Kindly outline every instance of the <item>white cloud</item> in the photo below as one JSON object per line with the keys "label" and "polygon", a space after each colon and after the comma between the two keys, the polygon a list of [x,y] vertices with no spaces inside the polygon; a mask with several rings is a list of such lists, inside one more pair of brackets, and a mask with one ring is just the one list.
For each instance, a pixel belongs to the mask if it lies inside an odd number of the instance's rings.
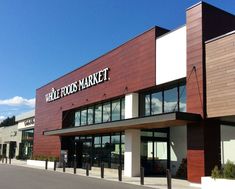
{"label": "white cloud", "polygon": [[7,118],[5,116],[1,116],[0,114],[0,123],[5,119]]}
{"label": "white cloud", "polygon": [[28,106],[34,108],[35,106],[35,98],[30,99],[26,99],[22,97],[18,96],[15,96],[15,97],[8,99],[1,100],[0,98],[0,105],[16,106],[21,106],[23,105]]}

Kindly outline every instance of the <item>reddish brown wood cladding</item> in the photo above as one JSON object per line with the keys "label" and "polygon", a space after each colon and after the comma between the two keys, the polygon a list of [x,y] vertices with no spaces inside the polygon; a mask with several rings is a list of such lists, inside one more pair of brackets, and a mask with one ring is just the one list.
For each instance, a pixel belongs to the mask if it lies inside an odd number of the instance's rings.
{"label": "reddish brown wood cladding", "polygon": [[[204,155],[204,150],[188,150],[187,153],[187,169],[188,169],[187,173],[188,179],[190,182],[194,182],[199,183],[201,182],[201,176],[205,175],[204,174]],[[189,171],[191,170],[196,170],[194,171]]]}
{"label": "reddish brown wood cladding", "polygon": [[[186,16],[187,32],[187,103],[187,112],[197,113],[201,114],[203,118],[207,119],[206,104],[206,73],[205,50],[205,41],[231,31],[235,29],[235,19],[234,15],[225,12],[206,3],[202,2],[187,10]],[[211,123],[207,123],[200,127],[196,128],[200,131],[197,136],[194,131],[196,130],[189,127],[188,130],[188,179],[191,181],[199,182],[201,176],[209,174],[214,165],[220,163],[218,155],[219,153],[219,135],[218,124],[214,124],[210,127]],[[211,132],[215,134],[215,137],[211,136]],[[214,142],[214,146],[210,142]],[[195,71],[192,71],[194,66]],[[198,148],[193,148],[194,145]]]}
{"label": "reddish brown wood cladding", "polygon": [[[156,40],[156,35],[160,35],[167,31],[160,28],[154,28],[131,40],[110,52],[106,54],[86,65],[44,86],[37,90],[36,99],[36,115],[34,149],[34,155],[44,154],[45,155],[59,155],[60,149],[60,142],[59,137],[50,137],[42,135],[43,131],[48,130],[58,129],[62,127],[62,112],[71,109],[93,103],[120,96],[143,89],[151,87],[155,85],[155,80],[156,50],[155,46]],[[73,82],[85,77],[107,67],[110,68],[109,74],[110,80],[103,83],[73,94],[50,103],[46,103],[45,94],[51,91],[51,88],[60,88]]]}
{"label": "reddish brown wood cladding", "polygon": [[[191,112],[201,114],[203,117],[203,69],[202,65],[203,59],[203,52],[202,29],[202,4],[200,4],[188,10],[186,14],[187,36],[187,86],[186,84],[187,90],[187,112]],[[195,71],[193,71],[193,67],[196,67]]]}

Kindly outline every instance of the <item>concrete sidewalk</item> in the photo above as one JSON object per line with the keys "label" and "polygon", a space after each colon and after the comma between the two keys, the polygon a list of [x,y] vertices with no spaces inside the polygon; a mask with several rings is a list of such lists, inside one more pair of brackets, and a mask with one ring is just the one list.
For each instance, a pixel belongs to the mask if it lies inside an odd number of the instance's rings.
{"label": "concrete sidewalk", "polygon": [[[159,189],[167,189],[167,181],[165,177],[145,177],[144,180],[144,186]],[[200,184],[193,184],[185,180],[176,179],[172,179],[172,189],[196,189],[200,188]],[[104,173],[104,177],[103,179],[111,181],[119,182],[118,179],[118,170],[110,169],[106,169],[105,167]],[[44,167],[30,166],[26,164],[26,161],[18,160],[14,159],[12,160],[11,161],[11,165],[21,166],[31,168],[40,169],[44,170],[46,168]],[[140,177],[126,177],[122,174],[122,182],[136,185],[140,185]],[[100,168],[92,167],[92,170],[89,171],[89,177],[97,178],[101,178],[100,173]],[[66,172],[64,173],[62,168],[57,168],[55,172],[59,172],[63,174],[74,174],[73,172],[73,168],[66,168]],[[76,171],[76,175],[85,176],[86,176],[86,170],[82,169],[77,169]],[[48,169],[48,171],[55,171],[52,169]],[[9,165],[9,160],[8,163]]]}

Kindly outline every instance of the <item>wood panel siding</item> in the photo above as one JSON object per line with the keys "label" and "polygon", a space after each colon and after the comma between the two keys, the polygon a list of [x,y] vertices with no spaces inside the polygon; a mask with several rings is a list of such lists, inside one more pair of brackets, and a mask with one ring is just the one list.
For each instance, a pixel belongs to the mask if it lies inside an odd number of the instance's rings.
{"label": "wood panel siding", "polygon": [[203,116],[204,116],[203,107],[203,91],[204,93],[203,86],[203,65],[202,67],[203,61],[203,43],[202,38],[203,40],[202,25],[202,4],[198,4],[198,5],[190,9],[186,12],[187,39],[187,86],[186,84],[187,90],[187,112],[197,113],[202,115]]}
{"label": "wood panel siding", "polygon": [[[208,75],[206,55],[205,52],[205,41],[226,33],[235,29],[235,16],[222,10],[203,2],[201,2],[192,7],[187,10],[186,15],[187,39],[187,112],[196,113],[201,114],[204,119],[208,118],[208,112],[207,100],[209,100],[207,88],[208,80],[207,82],[208,76],[212,78],[212,77]],[[214,124],[210,127],[211,123],[203,123],[203,128],[199,125],[194,129],[188,127],[188,138],[188,152],[187,156],[188,160],[188,180],[194,182],[200,182],[200,177],[209,174],[214,165],[219,164],[219,158],[216,154],[211,152],[211,148],[217,153],[219,153],[219,144],[217,140],[219,139],[218,131],[218,124]],[[196,128],[200,131],[194,138]],[[215,142],[216,139],[216,144],[214,148],[210,141]],[[210,133],[215,133],[215,137],[211,136]],[[197,149],[191,148],[194,146],[198,147]],[[214,71],[218,73],[218,68]],[[199,149],[198,144],[201,145]],[[217,82],[215,79],[213,82]],[[209,155],[212,153],[213,156]],[[209,78],[210,82],[212,82]]]}
{"label": "wood panel siding", "polygon": [[[43,131],[48,130],[58,129],[62,128],[62,122],[67,120],[62,120],[62,115],[64,111],[80,107],[85,105],[107,100],[111,98],[117,97],[143,89],[155,86],[156,46],[156,37],[168,31],[159,27],[155,27],[131,40],[117,48],[91,62],[88,64],[79,68],[52,82],[38,89],[36,93],[35,134],[34,143],[34,155],[59,155],[60,151],[60,141],[59,137],[51,136],[43,136]],[[47,103],[44,95],[50,92],[52,88],[60,88],[96,72],[107,67],[110,68],[109,74],[110,80],[98,85],[86,89],[52,102]]]}
{"label": "wood panel siding", "polygon": [[206,44],[206,59],[207,81],[207,111],[208,117],[217,117],[224,116],[235,115],[235,56],[235,32],[231,34],[212,41]]}

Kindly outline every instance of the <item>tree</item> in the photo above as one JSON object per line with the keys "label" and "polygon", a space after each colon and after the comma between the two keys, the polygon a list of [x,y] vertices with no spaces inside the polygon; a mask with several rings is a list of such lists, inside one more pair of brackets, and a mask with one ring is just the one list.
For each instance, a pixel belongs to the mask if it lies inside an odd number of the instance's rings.
{"label": "tree", "polygon": [[11,116],[13,117],[8,117],[0,123],[0,127],[6,126],[10,126],[16,124],[15,120],[15,116]]}

